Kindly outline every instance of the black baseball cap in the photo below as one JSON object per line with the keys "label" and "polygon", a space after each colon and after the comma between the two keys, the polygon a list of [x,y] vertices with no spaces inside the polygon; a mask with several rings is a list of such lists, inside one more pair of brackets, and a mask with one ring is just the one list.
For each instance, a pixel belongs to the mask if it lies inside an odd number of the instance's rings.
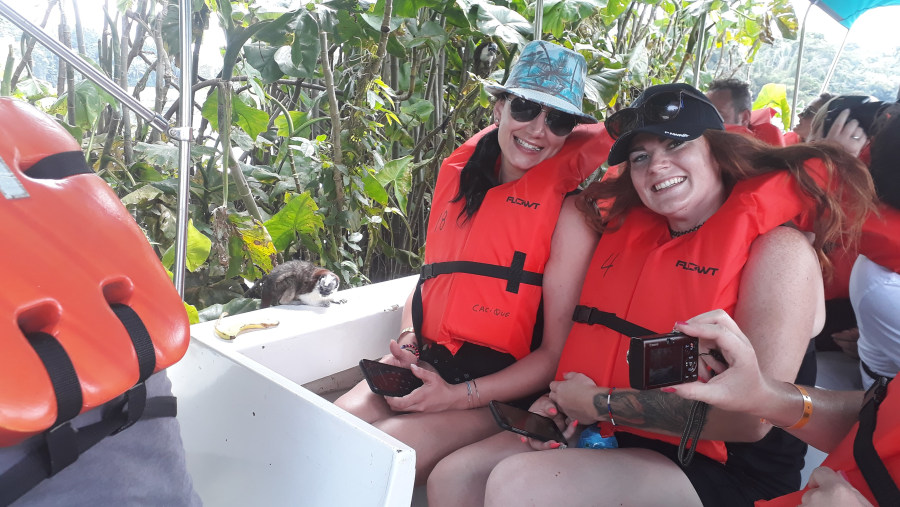
{"label": "black baseball cap", "polygon": [[[629,107],[614,114],[607,118],[607,130],[613,131],[609,123],[618,114],[635,115],[637,126],[619,135],[609,153],[608,162],[610,166],[622,163],[627,159],[631,141],[634,136],[641,133],[648,133],[668,138],[688,141],[698,138],[708,129],[725,130],[723,119],[715,107],[699,90],[685,83],[674,83],[647,87]],[[652,117],[652,107],[662,99],[676,100],[677,112],[668,121]]]}

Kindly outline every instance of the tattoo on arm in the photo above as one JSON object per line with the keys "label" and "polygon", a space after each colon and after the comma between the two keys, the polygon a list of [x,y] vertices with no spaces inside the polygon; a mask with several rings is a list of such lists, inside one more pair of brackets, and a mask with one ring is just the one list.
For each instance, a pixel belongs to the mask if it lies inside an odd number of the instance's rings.
{"label": "tattoo on arm", "polygon": [[[656,390],[646,391],[637,391],[617,390],[612,393],[611,400],[612,415],[617,424],[666,434],[681,435],[690,414],[691,402],[680,397],[667,395]],[[599,414],[607,414],[607,394],[602,393],[595,396],[593,400],[594,405]]]}

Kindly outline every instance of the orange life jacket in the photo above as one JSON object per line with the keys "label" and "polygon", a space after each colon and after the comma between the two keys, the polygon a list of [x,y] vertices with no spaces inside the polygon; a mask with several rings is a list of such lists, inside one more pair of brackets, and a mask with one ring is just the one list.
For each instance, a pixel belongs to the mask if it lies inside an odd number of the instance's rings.
{"label": "orange life jacket", "polygon": [[[558,154],[532,168],[518,180],[493,187],[486,194],[478,211],[467,220],[461,214],[465,201],[451,202],[459,190],[460,173],[472,154],[479,139],[495,127],[489,127],[467,141],[444,161],[439,173],[430,214],[423,275],[422,298],[424,310],[422,336],[445,346],[454,354],[465,341],[511,354],[518,359],[528,355],[542,292],[540,283],[550,249],[551,239],[564,198],[605,161],[612,142],[601,123],[594,125],[579,125],[568,137]],[[457,271],[437,275],[442,264],[455,261],[472,262],[499,268],[508,279]],[[442,265],[452,270],[459,265]]]}
{"label": "orange life jacket", "polygon": [[755,138],[773,146],[785,146],[785,142],[782,131],[776,126],[770,123],[763,123],[756,125],[751,125],[748,127],[730,124],[725,125],[726,131],[746,135]]}
{"label": "orange life jacket", "polygon": [[[189,324],[181,299],[142,232],[114,192],[87,165],[78,142],[54,120],[25,103],[5,98],[0,99],[0,159],[0,224],[4,238],[0,256],[4,289],[0,293],[0,414],[0,447],[12,446],[86,410],[98,407],[131,389],[139,380],[172,364],[182,357],[189,343]],[[66,392],[81,403],[59,409],[53,382],[36,349],[48,346],[77,377]],[[135,314],[150,335],[139,340],[145,347],[138,353],[124,322],[133,327]],[[138,366],[138,356],[152,358]]]}
{"label": "orange life jacket", "polygon": [[[718,308],[732,314],[737,301],[741,274],[748,257],[751,244],[758,236],[790,220],[811,204],[801,193],[788,172],[779,171],[739,182],[719,210],[696,231],[678,238],[671,238],[666,219],[641,205],[629,211],[621,228],[603,234],[592,258],[578,304],[611,313],[631,323],[656,332],[668,332],[675,322]],[[630,387],[626,355],[631,339],[603,325],[589,325],[576,319],[565,345],[557,372],[557,381],[568,371],[587,374],[599,387]],[[696,450],[723,463],[726,457],[724,443],[703,440]],[[615,429],[678,444],[679,439],[618,425]]]}
{"label": "orange life jacket", "polygon": [[[875,430],[872,436],[872,443],[895,484],[900,484],[900,392],[900,382],[891,382],[888,386],[887,396],[878,409]],[[854,443],[859,427],[858,422],[830,454],[822,464],[836,471],[844,471],[848,480],[868,501],[877,506],[876,500],[854,457]],[[756,507],[798,506],[806,489],[767,501],[758,501]]]}

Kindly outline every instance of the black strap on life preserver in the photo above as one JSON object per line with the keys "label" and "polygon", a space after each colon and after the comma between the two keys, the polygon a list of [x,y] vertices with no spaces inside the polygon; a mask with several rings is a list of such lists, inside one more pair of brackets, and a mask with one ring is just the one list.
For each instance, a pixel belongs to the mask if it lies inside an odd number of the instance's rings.
{"label": "black strap on life preserver", "polygon": [[859,424],[853,447],[854,458],[865,480],[872,492],[878,504],[884,506],[893,506],[900,505],[900,490],[887,469],[874,447],[873,438],[876,425],[878,408],[886,396],[887,392],[887,386],[890,380],[886,377],[880,377],[870,388],[866,394],[859,418]]}
{"label": "black strap on life preserver", "polygon": [[54,475],[76,461],[79,456],[108,436],[113,435],[126,429],[142,418],[174,417],[177,413],[177,402],[175,396],[161,396],[148,399],[145,382],[155,370],[155,351],[146,328],[137,313],[125,304],[112,304],[111,308],[128,332],[137,355],[139,372],[139,381],[124,394],[104,405],[101,410],[102,417],[99,422],[78,429],[72,428],[71,419],[79,415],[82,405],[82,396],[80,383],[69,356],[55,337],[46,333],[29,333],[27,337],[50,376],[57,402],[58,417],[52,428],[43,433],[43,441],[37,448],[0,476],[0,506],[9,505],[45,479]]}
{"label": "black strap on life preserver", "polygon": [[889,380],[893,379],[893,377],[886,376],[884,375],[880,375],[872,370],[861,358],[860,361],[860,365],[862,369],[871,379],[876,381],[880,378],[885,378]]}
{"label": "black strap on life preserver", "polygon": [[573,322],[584,323],[590,325],[602,325],[611,329],[616,332],[629,337],[639,337],[657,334],[653,331],[633,323],[615,315],[614,313],[602,311],[596,308],[583,305],[577,305],[572,318]]}
{"label": "black strap on life preserver", "polygon": [[502,266],[472,261],[451,261],[428,264],[422,266],[420,277],[414,292],[411,311],[414,331],[417,338],[417,345],[421,351],[424,345],[422,330],[424,316],[423,303],[421,289],[425,281],[440,275],[455,273],[465,273],[507,280],[506,292],[517,293],[521,284],[541,286],[543,274],[524,270],[524,265],[526,254],[520,251],[515,251],[510,266]]}
{"label": "black strap on life preserver", "polygon": [[66,152],[58,153],[46,156],[27,169],[25,173],[29,178],[44,179],[60,179],[79,174],[93,174],[93,170],[88,165],[81,151]]}
{"label": "black strap on life preserver", "polygon": [[521,284],[541,286],[543,274],[524,270],[526,254],[520,251],[515,251],[510,265],[506,266],[470,261],[452,261],[435,263],[423,265],[421,271],[420,282],[443,274],[460,273],[472,274],[507,280],[506,292],[517,293]]}

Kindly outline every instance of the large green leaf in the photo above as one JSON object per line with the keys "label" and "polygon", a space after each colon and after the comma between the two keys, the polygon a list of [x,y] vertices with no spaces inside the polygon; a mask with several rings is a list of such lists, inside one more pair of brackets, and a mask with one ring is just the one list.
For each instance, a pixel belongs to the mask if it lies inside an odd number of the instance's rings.
{"label": "large green leaf", "polygon": [[406,156],[401,158],[389,161],[375,176],[383,188],[389,184],[393,185],[394,194],[401,209],[405,215],[408,196],[412,185],[412,181],[410,169],[411,156]]}
{"label": "large green leaf", "polygon": [[388,194],[381,182],[377,178],[367,171],[363,175],[362,179],[366,196],[374,200],[383,206],[388,205]]}
{"label": "large green leaf", "polygon": [[266,112],[246,104],[237,95],[233,95],[232,103],[233,115],[233,122],[243,130],[254,140],[262,132],[266,131],[269,120],[269,116]]}
{"label": "large green leaf", "polygon": [[303,70],[303,77],[315,77],[316,68],[321,48],[319,36],[319,25],[316,19],[308,12],[303,12],[300,16],[296,27],[294,40],[291,46],[291,57],[293,64]]}
{"label": "large green leaf", "polygon": [[753,110],[769,107],[773,109],[777,112],[776,117],[780,118],[786,126],[789,122],[784,120],[791,118],[791,109],[787,98],[786,87],[784,84],[776,83],[769,83],[764,85],[758,94],[756,99],[752,106]]}
{"label": "large green leaf", "polygon": [[294,10],[280,15],[264,28],[255,34],[254,39],[266,42],[270,44],[279,46],[290,43],[290,35],[293,31],[293,26],[298,14],[302,11]]}
{"label": "large green leaf", "polygon": [[152,165],[164,167],[177,167],[179,158],[179,151],[177,146],[169,144],[151,144],[139,142],[134,145],[135,152],[139,154],[141,159]]}
{"label": "large green leaf", "polygon": [[543,17],[543,31],[552,33],[558,39],[562,38],[563,32],[567,25],[571,23],[577,24],[580,20],[587,18],[595,12],[607,6],[607,0],[547,0],[543,5],[544,16]]}
{"label": "large green leaf", "polygon": [[[194,227],[192,218],[188,223],[187,236],[186,269],[192,273],[205,263],[211,251],[212,243],[210,239]],[[162,263],[166,268],[171,267],[174,262],[175,252],[175,245],[173,244],[164,254],[162,258]]]}
{"label": "large green leaf", "polygon": [[281,78],[284,74],[274,57],[278,48],[266,46],[262,43],[253,43],[244,47],[244,55],[249,65],[258,71],[262,80],[266,83],[272,83]]}
{"label": "large green leaf", "polygon": [[526,42],[522,34],[530,34],[534,31],[531,22],[515,11],[504,7],[482,2],[477,4],[477,15],[475,23],[479,31],[490,37],[497,37],[507,43],[524,46]]}
{"label": "large green leaf", "polygon": [[292,194],[285,194],[286,201],[285,206],[264,223],[271,236],[273,244],[280,251],[284,251],[294,239],[296,235],[314,235],[318,229],[323,227],[322,217],[316,213],[318,207],[308,191],[298,195]]}
{"label": "large green leaf", "polygon": [[75,113],[76,125],[85,129],[89,129],[93,127],[106,106],[107,105],[116,103],[113,97],[89,80],[84,80],[77,83],[75,87],[76,105]]}
{"label": "large green leaf", "polygon": [[256,220],[246,220],[242,217],[230,215],[229,219],[235,226],[253,265],[257,266],[267,273],[273,268],[273,260],[277,252],[274,244],[269,232],[265,226]]}

